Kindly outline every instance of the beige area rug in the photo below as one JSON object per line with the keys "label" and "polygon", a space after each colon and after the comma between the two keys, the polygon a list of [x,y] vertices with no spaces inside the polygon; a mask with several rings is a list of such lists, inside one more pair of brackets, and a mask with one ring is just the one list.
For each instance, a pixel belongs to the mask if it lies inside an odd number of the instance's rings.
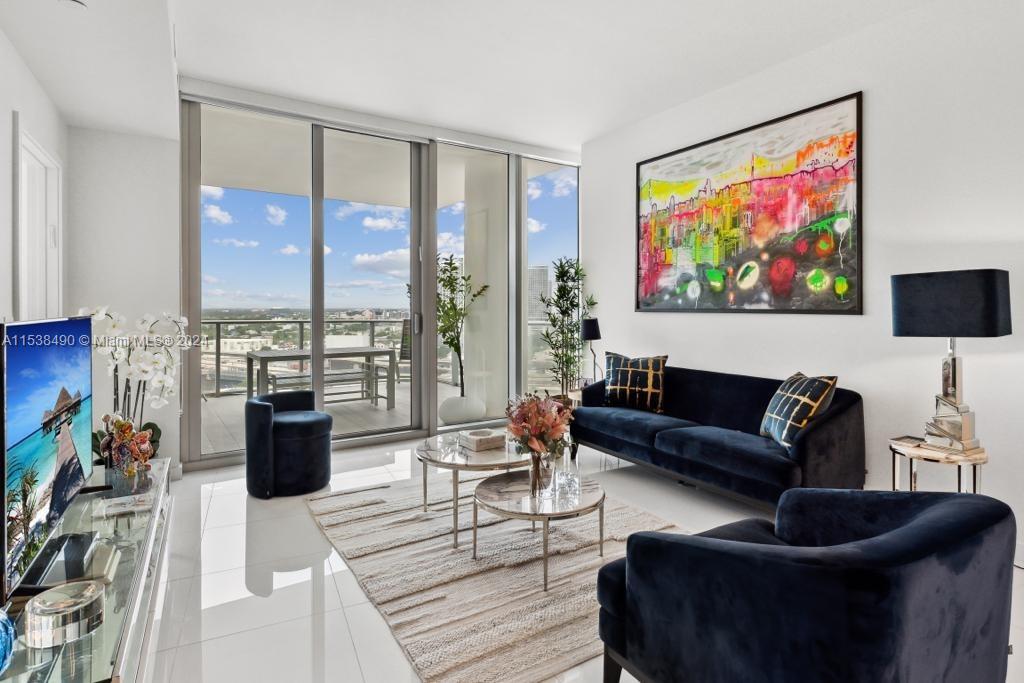
{"label": "beige area rug", "polygon": [[423,512],[421,479],[395,483],[349,492],[318,494],[307,499],[310,511],[382,615],[423,681],[477,682],[541,681],[601,654],[603,648],[598,636],[597,571],[604,563],[624,555],[628,535],[641,530],[679,530],[657,517],[610,498],[606,500],[604,558],[598,555],[598,514],[550,523],[549,592],[543,592],[542,541],[541,524],[534,533],[529,522],[501,519],[480,510],[477,561],[471,557],[472,493],[478,479],[460,481],[460,548],[451,547],[451,480],[444,477],[430,477],[429,512]]}

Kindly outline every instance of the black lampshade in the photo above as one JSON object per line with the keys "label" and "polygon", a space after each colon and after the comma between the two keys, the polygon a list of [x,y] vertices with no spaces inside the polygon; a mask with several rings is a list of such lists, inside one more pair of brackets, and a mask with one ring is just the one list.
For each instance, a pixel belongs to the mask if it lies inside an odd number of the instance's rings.
{"label": "black lampshade", "polygon": [[1011,334],[1011,319],[1009,277],[1008,271],[995,269],[976,269],[895,275],[891,276],[893,335],[925,337],[993,337]]}
{"label": "black lampshade", "polygon": [[581,336],[583,341],[589,341],[600,340],[601,336],[598,319],[594,318],[590,318],[581,320]]}

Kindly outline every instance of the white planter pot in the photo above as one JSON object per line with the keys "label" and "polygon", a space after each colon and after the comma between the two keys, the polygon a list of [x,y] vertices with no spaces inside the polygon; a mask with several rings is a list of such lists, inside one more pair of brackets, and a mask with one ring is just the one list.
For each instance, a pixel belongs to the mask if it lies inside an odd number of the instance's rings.
{"label": "white planter pot", "polygon": [[448,425],[479,421],[486,415],[486,406],[480,399],[468,396],[464,397],[457,396],[445,399],[438,408],[438,415],[441,421]]}

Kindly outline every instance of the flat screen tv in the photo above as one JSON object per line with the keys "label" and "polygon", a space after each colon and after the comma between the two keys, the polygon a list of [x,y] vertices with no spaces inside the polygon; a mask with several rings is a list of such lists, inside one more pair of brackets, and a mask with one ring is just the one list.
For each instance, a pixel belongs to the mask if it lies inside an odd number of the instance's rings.
{"label": "flat screen tv", "polygon": [[6,507],[4,545],[3,598],[8,599],[44,546],[64,513],[91,474],[92,382],[91,318],[83,317],[34,322],[8,323],[3,330],[3,435],[5,446],[3,465]]}

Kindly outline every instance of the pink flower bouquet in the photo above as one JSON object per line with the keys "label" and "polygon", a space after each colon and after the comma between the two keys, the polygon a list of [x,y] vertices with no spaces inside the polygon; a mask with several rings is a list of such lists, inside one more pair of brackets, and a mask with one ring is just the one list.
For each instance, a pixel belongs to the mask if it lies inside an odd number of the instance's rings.
{"label": "pink flower bouquet", "polygon": [[509,421],[507,429],[513,441],[519,445],[522,451],[530,451],[542,456],[558,456],[567,444],[568,426],[572,418],[571,411],[560,402],[550,397],[544,397],[534,394],[528,394],[511,401],[506,412]]}

